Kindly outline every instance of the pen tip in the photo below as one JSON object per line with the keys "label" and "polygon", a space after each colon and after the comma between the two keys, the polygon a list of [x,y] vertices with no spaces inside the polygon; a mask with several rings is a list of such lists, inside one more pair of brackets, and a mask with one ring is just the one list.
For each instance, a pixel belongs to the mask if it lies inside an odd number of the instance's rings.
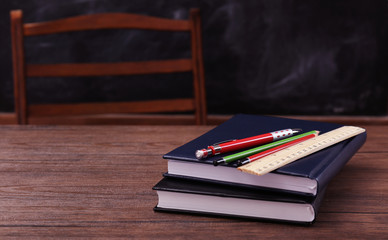
{"label": "pen tip", "polygon": [[293,131],[293,133],[297,133],[302,131],[303,130],[299,128],[290,129]]}
{"label": "pen tip", "polygon": [[202,159],[204,155],[204,154],[202,150],[197,150],[195,154],[195,155],[197,159]]}
{"label": "pen tip", "polygon": [[247,158],[243,159],[241,159],[237,161],[237,166],[239,167],[246,164],[250,162],[251,161]]}
{"label": "pen tip", "polygon": [[214,166],[218,166],[220,164],[225,162],[225,160],[221,158],[222,159],[217,159],[213,160],[213,164]]}

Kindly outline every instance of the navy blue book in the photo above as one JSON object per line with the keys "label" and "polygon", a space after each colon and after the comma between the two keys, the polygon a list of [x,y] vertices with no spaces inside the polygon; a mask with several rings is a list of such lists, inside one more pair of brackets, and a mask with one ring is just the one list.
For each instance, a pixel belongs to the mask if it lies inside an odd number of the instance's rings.
{"label": "navy blue book", "polygon": [[250,188],[237,187],[220,184],[195,181],[184,179],[164,178],[152,188],[157,191],[158,197],[158,203],[154,210],[156,211],[179,212],[183,213],[212,215],[226,217],[249,218],[270,221],[275,221],[308,224],[313,223],[317,216],[318,210],[324,195],[324,190],[320,191],[318,195],[313,198],[309,198],[278,192],[276,193],[262,190],[258,191]]}
{"label": "navy blue book", "polygon": [[272,172],[262,176],[258,176],[238,171],[234,163],[215,167],[212,160],[222,157],[222,154],[199,160],[195,156],[196,150],[201,149],[218,142],[230,139],[239,139],[288,128],[300,128],[305,132],[317,130],[322,134],[343,126],[338,124],[284,118],[276,117],[240,114],[233,117],[229,120],[197,138],[183,145],[164,155],[163,158],[168,159],[168,172],[163,175],[167,177],[186,178],[209,182],[214,182],[232,185],[253,187],[263,189],[271,189],[277,191],[285,191],[293,194],[314,196],[327,186],[328,182],[336,175],[366,141],[366,132],[341,142],[282,167]]}

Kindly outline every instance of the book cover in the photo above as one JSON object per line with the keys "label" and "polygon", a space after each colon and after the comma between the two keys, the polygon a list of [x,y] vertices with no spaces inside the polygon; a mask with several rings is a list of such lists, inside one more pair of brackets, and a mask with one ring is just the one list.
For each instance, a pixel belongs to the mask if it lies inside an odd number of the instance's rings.
{"label": "book cover", "polygon": [[239,114],[229,120],[197,138],[179,147],[164,155],[163,158],[168,160],[168,172],[164,176],[187,178],[193,178],[203,181],[213,181],[230,184],[251,186],[261,188],[269,188],[281,191],[285,191],[297,194],[316,195],[320,188],[324,188],[327,184],[343,167],[366,141],[366,132],[341,142],[282,167],[268,174],[262,176],[258,176],[238,171],[233,163],[228,165],[215,167],[212,163],[214,159],[222,157],[222,154],[199,160],[195,157],[195,151],[201,149],[218,142],[230,139],[239,139],[252,136],[288,128],[301,128],[305,132],[315,130],[319,130],[322,134],[343,126],[338,124],[275,117]]}
{"label": "book cover", "polygon": [[158,197],[158,203],[154,210],[157,211],[178,212],[194,214],[217,215],[215,216],[229,217],[248,218],[272,221],[282,221],[296,223],[311,223],[315,221],[321,201],[325,192],[323,189],[315,198],[309,198],[277,192],[263,191],[253,190],[249,188],[228,186],[223,184],[209,183],[184,179],[164,178],[152,188],[157,191]]}

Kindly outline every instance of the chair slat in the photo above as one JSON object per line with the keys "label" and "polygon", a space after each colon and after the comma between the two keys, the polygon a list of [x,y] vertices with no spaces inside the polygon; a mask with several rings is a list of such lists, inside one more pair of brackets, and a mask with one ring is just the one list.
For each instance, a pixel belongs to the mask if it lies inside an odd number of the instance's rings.
{"label": "chair slat", "polygon": [[104,76],[125,75],[148,74],[183,72],[187,72],[192,70],[192,59],[179,59],[177,60],[149,61],[137,62],[104,63],[79,63],[57,64],[27,64],[26,69],[27,77],[57,77],[80,76]]}
{"label": "chair slat", "polygon": [[194,111],[194,100],[189,98],[186,99],[178,99],[156,100],[129,102],[115,102],[93,103],[62,104],[32,104],[28,106],[28,110],[31,117],[36,116],[58,116],[90,114],[104,114],[108,112],[113,114],[118,113],[152,113],[165,112],[188,111]]}
{"label": "chair slat", "polygon": [[158,30],[163,31],[190,31],[189,20],[178,20],[139,15],[124,13],[101,13],[65,18],[64,19],[35,23],[28,23],[24,24],[24,32],[25,36],[29,36],[38,35],[58,33],[72,31],[92,30],[101,29],[121,29],[125,28],[132,29]]}

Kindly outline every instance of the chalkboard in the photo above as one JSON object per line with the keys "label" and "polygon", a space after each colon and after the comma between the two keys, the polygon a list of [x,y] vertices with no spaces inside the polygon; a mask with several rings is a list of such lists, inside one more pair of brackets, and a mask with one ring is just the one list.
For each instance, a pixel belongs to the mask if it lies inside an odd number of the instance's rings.
{"label": "chalkboard", "polygon": [[[0,77],[0,111],[13,111],[13,93],[9,15],[10,9],[23,9],[25,22],[43,21],[83,14],[106,12],[126,12],[186,20],[189,8],[201,8],[203,47],[208,106],[209,113],[233,114],[238,113],[277,114],[324,114],[377,115],[386,113],[386,80],[388,75],[387,22],[387,4],[385,0],[368,1],[360,0],[329,1],[325,0],[308,1],[286,0],[250,0],[246,1],[230,0],[123,1],[119,0],[102,1],[96,0],[72,0],[62,1],[28,0],[22,1],[4,1],[0,10],[1,52]],[[36,63],[77,61],[82,62],[126,61],[160,59],[169,56],[178,58],[190,56],[189,45],[180,41],[189,39],[187,34],[133,30],[118,31],[105,30],[34,37],[29,38],[25,43],[27,61]],[[175,74],[171,76],[162,75],[146,76],[90,78],[48,78],[28,79],[29,102],[65,102],[107,100],[121,101],[142,98],[166,97],[172,95],[179,97],[191,93],[190,74]],[[167,87],[166,80],[175,87]]]}

